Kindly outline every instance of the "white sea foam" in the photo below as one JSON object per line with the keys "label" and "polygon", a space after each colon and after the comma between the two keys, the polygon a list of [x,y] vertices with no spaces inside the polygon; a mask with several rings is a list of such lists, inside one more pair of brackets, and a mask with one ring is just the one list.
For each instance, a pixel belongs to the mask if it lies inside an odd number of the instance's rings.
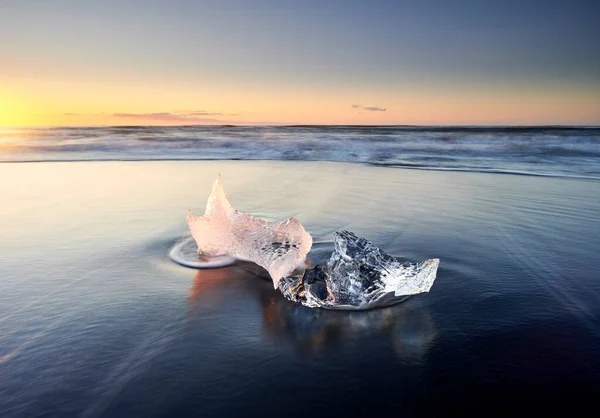
{"label": "white sea foam", "polygon": [[77,161],[100,160],[265,160],[326,161],[361,163],[416,169],[447,170],[553,176],[575,178],[600,179],[600,127],[489,127],[397,126],[204,126],[170,127],[139,126],[134,127],[7,128],[0,131],[0,161]]}

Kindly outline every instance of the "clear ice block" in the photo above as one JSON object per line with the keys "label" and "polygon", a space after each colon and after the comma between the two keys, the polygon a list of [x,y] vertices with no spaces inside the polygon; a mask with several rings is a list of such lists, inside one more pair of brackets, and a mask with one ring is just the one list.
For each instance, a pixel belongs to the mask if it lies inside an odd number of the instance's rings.
{"label": "clear ice block", "polygon": [[305,271],[303,275],[290,276],[280,280],[279,287],[286,298],[311,307],[319,307],[345,309],[365,309],[392,304],[407,296],[429,291],[436,277],[439,259],[430,259],[419,263],[401,262],[381,250],[370,242],[348,231],[335,232],[334,250],[326,266],[318,266]]}

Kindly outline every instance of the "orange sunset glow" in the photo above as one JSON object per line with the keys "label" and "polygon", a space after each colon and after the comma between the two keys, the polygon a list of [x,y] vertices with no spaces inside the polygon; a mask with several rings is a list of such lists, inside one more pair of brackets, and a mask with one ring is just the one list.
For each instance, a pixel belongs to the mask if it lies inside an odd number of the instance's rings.
{"label": "orange sunset glow", "polygon": [[[305,124],[513,125],[559,124],[590,125],[600,124],[600,80],[592,27],[581,22],[576,30],[556,28],[542,17],[516,27],[513,16],[500,13],[484,32],[478,32],[466,14],[490,12],[483,5],[455,18],[466,32],[450,31],[452,9],[411,7],[400,10],[391,2],[383,9],[360,7],[289,10],[282,6],[259,4],[252,8],[242,2],[237,13],[200,3],[170,10],[158,5],[141,8],[125,4],[117,14],[108,6],[64,2],[48,3],[1,3],[0,49],[3,64],[0,73],[0,126],[100,126],[104,125]],[[361,12],[373,17],[369,21],[360,21]],[[386,18],[386,12],[398,20]]]}

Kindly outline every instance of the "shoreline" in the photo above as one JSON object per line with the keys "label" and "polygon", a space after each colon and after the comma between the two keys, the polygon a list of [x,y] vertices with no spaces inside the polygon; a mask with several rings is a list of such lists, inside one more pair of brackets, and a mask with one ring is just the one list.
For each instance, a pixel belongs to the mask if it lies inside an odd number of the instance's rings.
{"label": "shoreline", "polygon": [[37,160],[18,160],[14,161],[6,160],[0,160],[0,164],[27,164],[50,163],[131,163],[138,162],[143,163],[156,162],[234,162],[291,163],[304,164],[308,163],[337,164],[359,165],[384,168],[425,171],[466,173],[483,174],[495,174],[519,176],[591,181],[593,182],[600,181],[600,177],[571,175],[563,174],[540,173],[519,171],[512,171],[497,169],[478,169],[443,167],[423,167],[411,165],[404,165],[392,163],[388,164],[375,162],[316,160],[305,160],[255,159],[239,159],[205,158],[201,159],[195,158],[167,158],[145,159],[118,159],[77,159]]}

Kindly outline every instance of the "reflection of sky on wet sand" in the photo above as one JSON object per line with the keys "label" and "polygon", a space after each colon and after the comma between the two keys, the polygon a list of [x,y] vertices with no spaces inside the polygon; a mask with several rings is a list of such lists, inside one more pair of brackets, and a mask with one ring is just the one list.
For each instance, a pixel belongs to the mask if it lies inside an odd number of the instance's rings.
{"label": "reflection of sky on wet sand", "polygon": [[189,294],[190,315],[196,309],[213,308],[222,302],[226,293],[233,289],[247,293],[259,303],[262,323],[261,331],[264,337],[279,339],[291,342],[302,352],[311,353],[346,344],[351,344],[363,339],[384,336],[389,339],[399,358],[403,360],[418,361],[424,356],[435,338],[435,327],[425,307],[410,298],[399,304],[390,307],[365,311],[335,311],[320,309],[312,309],[286,300],[279,291],[272,288],[267,273],[260,267],[251,263],[239,262],[234,265],[216,269],[196,270]]}
{"label": "reflection of sky on wet sand", "polygon": [[[0,356],[8,355],[0,367],[0,410],[23,410],[22,416],[44,416],[56,409],[74,415],[131,416],[240,416],[260,403],[260,416],[354,416],[444,416],[444,406],[468,407],[483,396],[501,406],[506,399],[529,398],[528,406],[542,407],[549,396],[566,406],[589,404],[598,368],[598,333],[593,326],[598,315],[598,183],[533,177],[391,169],[346,164],[217,161],[196,162],[0,164],[0,319]],[[310,258],[320,265],[332,254],[332,232],[346,227],[395,256],[415,261],[438,256],[442,264],[431,292],[415,296],[394,307],[359,313],[312,310],[286,302],[268,279],[259,279],[248,264],[201,272],[177,265],[167,257],[172,244],[189,233],[185,220],[186,209],[202,210],[216,172],[224,173],[225,188],[234,207],[273,221],[296,215],[315,238]]]}

